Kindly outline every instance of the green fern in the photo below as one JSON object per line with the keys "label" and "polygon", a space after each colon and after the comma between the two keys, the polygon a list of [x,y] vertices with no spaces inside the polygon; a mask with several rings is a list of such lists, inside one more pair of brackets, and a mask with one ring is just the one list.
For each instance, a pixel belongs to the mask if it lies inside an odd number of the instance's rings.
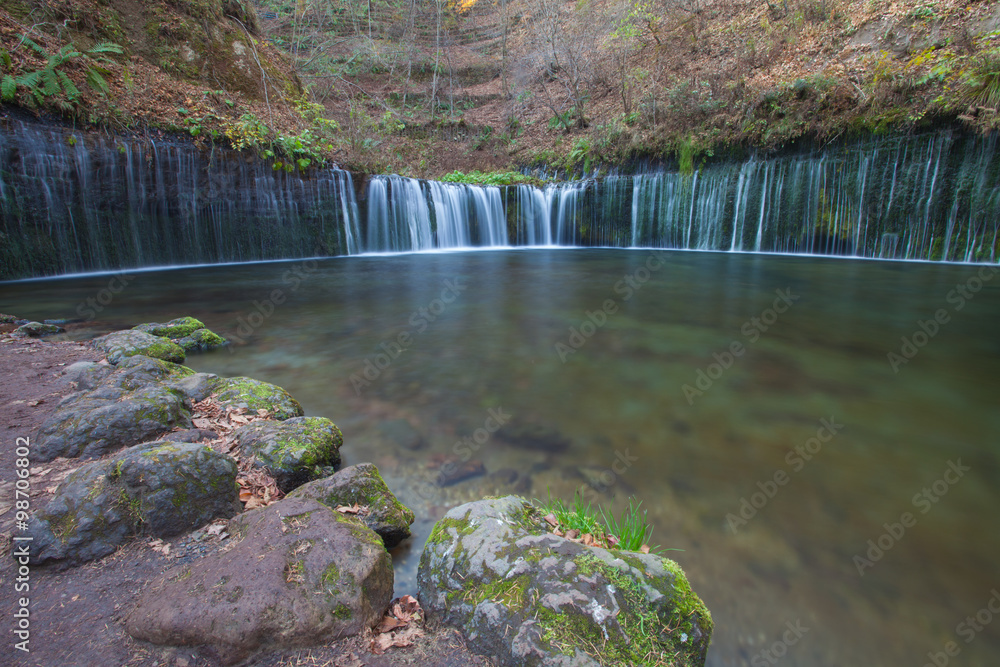
{"label": "green fern", "polygon": [[[95,91],[105,95],[110,94],[110,87],[105,76],[110,71],[101,65],[114,63],[108,54],[123,54],[121,45],[109,42],[102,42],[85,51],[81,51],[71,43],[63,46],[54,54],[49,53],[27,35],[22,35],[21,43],[46,59],[46,65],[40,69],[17,76],[6,74],[0,82],[0,99],[7,102],[15,99],[18,87],[26,89],[25,101],[29,104],[43,105],[47,98],[63,95],[66,100],[58,99],[54,103],[61,108],[70,110],[83,94],[62,68],[68,63],[79,62],[85,65],[85,77],[87,85]],[[7,68],[11,68],[11,60],[8,52],[2,51],[0,58]]]}

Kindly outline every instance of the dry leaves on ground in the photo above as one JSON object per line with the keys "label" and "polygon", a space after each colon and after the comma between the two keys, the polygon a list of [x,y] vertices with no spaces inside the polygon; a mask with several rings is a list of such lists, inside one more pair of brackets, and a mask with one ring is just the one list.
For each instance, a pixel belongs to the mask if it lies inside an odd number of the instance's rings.
{"label": "dry leaves on ground", "polygon": [[378,655],[393,647],[403,647],[412,646],[417,639],[425,634],[420,626],[423,622],[424,615],[418,601],[410,595],[405,595],[392,601],[389,608],[379,625],[375,627],[370,647],[371,652]]}
{"label": "dry leaves on ground", "polygon": [[263,409],[251,410],[229,406],[225,407],[218,404],[214,395],[194,404],[192,408],[192,423],[197,428],[215,432],[219,436],[207,444],[214,449],[235,459],[239,467],[237,482],[240,488],[239,499],[247,510],[266,506],[284,497],[273,477],[266,470],[255,467],[254,457],[242,458],[236,449],[236,441],[232,434],[237,428],[258,421],[268,421],[273,419],[271,412]]}

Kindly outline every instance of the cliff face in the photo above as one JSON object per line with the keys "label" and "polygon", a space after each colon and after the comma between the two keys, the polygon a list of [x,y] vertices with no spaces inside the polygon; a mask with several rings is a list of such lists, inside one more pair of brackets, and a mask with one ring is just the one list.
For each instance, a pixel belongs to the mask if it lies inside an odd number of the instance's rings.
{"label": "cliff face", "polygon": [[[0,10],[0,62],[5,83],[3,103],[9,107],[25,107],[36,112],[55,112],[79,122],[103,125],[118,131],[153,128],[183,131],[197,138],[224,135],[228,126],[247,113],[268,120],[275,128],[296,128],[297,115],[281,99],[301,95],[301,87],[288,58],[262,36],[254,9],[241,0],[9,0]],[[106,84],[92,78],[96,73]]]}
{"label": "cliff face", "polygon": [[[731,147],[774,149],[802,139],[827,140],[847,134],[912,130],[943,123],[985,133],[1000,126],[1000,6],[985,2],[891,0],[592,0],[567,4],[553,0],[466,0],[462,2],[312,0],[9,0],[0,11],[0,64],[5,104],[48,110],[119,131],[156,128],[187,133],[200,143],[219,142],[248,150],[286,170],[301,170],[327,159],[363,171],[436,177],[455,169],[499,170],[536,162],[579,170],[596,162],[621,162],[638,157],[673,159],[687,172]],[[91,83],[95,69],[107,82],[106,88]],[[107,42],[122,46],[121,54],[106,51]]]}

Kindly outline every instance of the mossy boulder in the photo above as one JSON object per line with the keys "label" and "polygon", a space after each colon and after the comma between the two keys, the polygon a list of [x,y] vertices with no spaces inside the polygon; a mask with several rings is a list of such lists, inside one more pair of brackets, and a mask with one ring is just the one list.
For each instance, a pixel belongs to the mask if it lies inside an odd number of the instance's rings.
{"label": "mossy boulder", "polygon": [[108,364],[85,361],[80,361],[72,364],[65,369],[64,374],[70,382],[74,383],[77,389],[82,391],[92,389],[99,385],[115,368]]}
{"label": "mossy boulder", "polygon": [[168,338],[156,336],[142,331],[134,330],[126,330],[113,332],[104,336],[94,339],[93,344],[96,348],[105,353],[109,362],[116,365],[121,363],[125,359],[132,356],[141,355],[176,363],[182,363],[185,359],[185,350]]}
{"label": "mossy boulder", "polygon": [[69,475],[58,488],[50,503],[30,521],[30,562],[37,564],[55,562],[65,565],[76,565],[108,555],[133,535],[140,532],[155,536],[168,537],[202,525],[218,517],[230,517],[239,512],[235,461],[203,445],[157,441],[136,446],[113,457],[84,465]]}
{"label": "mossy boulder", "polygon": [[492,657],[499,665],[533,667],[545,665],[628,666],[668,664],[683,667],[703,666],[713,627],[710,613],[691,588],[679,565],[660,556],[587,547],[550,533],[532,507],[522,497],[510,496],[465,504],[449,511],[434,527],[423,552],[418,570],[418,596],[429,617],[462,630],[473,650]]}
{"label": "mossy boulder", "polygon": [[83,367],[79,376],[90,389],[65,397],[40,428],[33,454],[36,461],[48,461],[60,456],[70,458],[97,458],[125,447],[152,440],[177,426],[188,428],[191,424],[183,393],[165,384],[195,375],[190,368],[140,355],[127,358],[109,375],[91,366]]}
{"label": "mossy boulder", "polygon": [[175,342],[183,348],[186,353],[197,352],[204,352],[209,351],[223,347],[229,343],[226,339],[206,328],[201,328],[185,336],[178,338]]}
{"label": "mossy boulder", "polygon": [[171,320],[166,323],[146,323],[135,326],[133,330],[144,332],[156,336],[177,339],[190,335],[196,331],[201,329],[205,329],[205,325],[198,319],[191,317],[182,317]]}
{"label": "mossy boulder", "polygon": [[311,499],[288,498],[264,508],[244,513],[229,523],[233,544],[229,549],[168,571],[150,585],[125,620],[126,631],[134,638],[160,645],[210,647],[226,665],[242,661],[259,652],[316,646],[359,633],[379,622],[392,597],[393,575],[391,559],[378,536],[352,517],[345,516]]}
{"label": "mossy boulder", "polygon": [[49,324],[32,321],[22,325],[15,329],[12,334],[17,337],[40,337],[53,334],[65,332],[64,328],[53,324]]}
{"label": "mossy boulder", "polygon": [[366,513],[357,515],[364,524],[381,536],[387,548],[392,548],[410,535],[409,527],[414,521],[414,513],[397,499],[385,483],[375,465],[368,463],[361,463],[344,469],[329,477],[311,482],[295,490],[289,497],[311,498],[331,508],[342,505],[351,506],[357,504],[366,508]]}
{"label": "mossy boulder", "polygon": [[267,470],[275,479],[280,489],[287,493],[307,482],[332,474],[340,463],[339,451],[343,444],[343,437],[338,427],[329,419],[318,417],[295,417],[282,421],[258,421],[239,428],[234,434],[237,444],[243,457],[254,456],[257,464]]}
{"label": "mossy boulder", "polygon": [[215,385],[215,400],[224,409],[229,406],[240,407],[255,411],[261,409],[269,411],[275,419],[283,420],[304,415],[302,407],[287,391],[276,385],[246,377],[222,378]]}

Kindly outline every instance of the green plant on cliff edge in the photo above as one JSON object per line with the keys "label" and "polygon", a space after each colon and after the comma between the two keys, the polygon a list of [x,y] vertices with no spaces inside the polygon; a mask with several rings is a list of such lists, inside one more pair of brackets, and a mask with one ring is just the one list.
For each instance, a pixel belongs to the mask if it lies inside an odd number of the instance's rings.
{"label": "green plant on cliff edge", "polygon": [[[44,67],[16,76],[11,73],[5,74],[0,82],[0,97],[6,102],[13,101],[19,88],[26,88],[28,104],[43,105],[47,98],[63,94],[67,100],[58,102],[59,106],[67,108],[78,102],[81,92],[63,69],[67,64],[80,63],[85,67],[85,76],[88,86],[99,93],[108,94],[110,89],[105,76],[109,71],[103,66],[113,63],[107,54],[123,54],[122,46],[109,42],[102,42],[82,52],[72,42],[60,48],[58,52],[51,54],[25,34],[16,48],[23,44],[47,60]],[[1,51],[0,59],[6,71],[13,68],[9,52]]]}

